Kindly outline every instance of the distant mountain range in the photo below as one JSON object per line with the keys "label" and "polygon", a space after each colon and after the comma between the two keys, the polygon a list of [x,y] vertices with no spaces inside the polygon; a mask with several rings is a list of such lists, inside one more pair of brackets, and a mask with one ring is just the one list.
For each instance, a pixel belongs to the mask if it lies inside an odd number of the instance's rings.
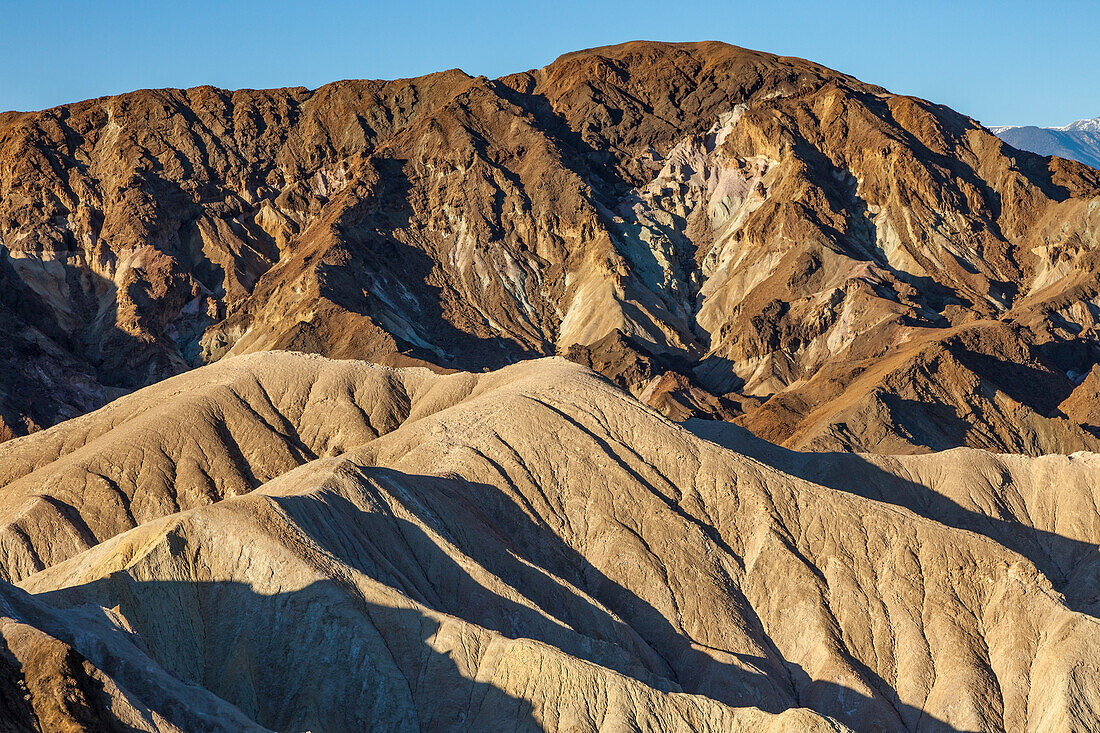
{"label": "distant mountain range", "polygon": [[1046,155],[1053,155],[1081,162],[1096,168],[1100,168],[1100,117],[1088,120],[1080,120],[1062,127],[1002,126],[989,128],[1001,139],[1019,149]]}

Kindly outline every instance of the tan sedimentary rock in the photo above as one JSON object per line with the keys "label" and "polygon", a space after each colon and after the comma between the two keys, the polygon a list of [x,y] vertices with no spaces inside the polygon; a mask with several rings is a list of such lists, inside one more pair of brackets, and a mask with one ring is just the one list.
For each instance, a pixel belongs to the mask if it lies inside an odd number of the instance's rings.
{"label": "tan sedimentary rock", "polygon": [[[435,729],[660,730],[1095,730],[1099,665],[1095,491],[1100,465],[1091,454],[1034,458],[961,449],[925,456],[796,453],[764,442],[735,425],[711,421],[671,422],[593,372],[562,359],[535,360],[483,374],[440,374],[268,352],[225,360],[136,393],[90,415],[0,446],[7,506],[68,503],[96,533],[94,542],[45,553],[65,524],[3,518],[3,571],[36,598],[27,601],[77,625],[78,613],[103,619],[78,638],[41,626],[121,687],[133,684],[132,652],[103,656],[88,639],[123,631],[141,653],[182,684],[197,686],[267,729],[316,731],[381,726]],[[192,427],[214,466],[227,446],[237,446],[237,472],[254,474],[206,501],[152,500],[162,489],[152,476],[179,469],[172,436]],[[88,476],[118,463],[120,446],[158,458],[143,478],[121,469],[118,504],[92,499]],[[146,690],[134,697],[173,725],[180,712]],[[20,533],[44,570],[14,549]],[[297,454],[277,447],[300,442]]]}

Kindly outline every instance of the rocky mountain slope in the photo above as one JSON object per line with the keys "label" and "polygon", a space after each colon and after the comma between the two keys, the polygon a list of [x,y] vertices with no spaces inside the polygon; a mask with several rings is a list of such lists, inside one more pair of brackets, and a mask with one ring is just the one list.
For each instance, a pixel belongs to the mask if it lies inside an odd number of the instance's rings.
{"label": "rocky mountain slope", "polygon": [[1100,425],[1077,416],[1094,414],[1078,382],[1100,359],[1097,340],[1100,172],[1082,165],[1017,151],[971,120],[936,104],[887,92],[810,62],[714,44],[633,43],[564,55],[545,68],[492,80],[452,70],[415,79],[337,82],[315,90],[156,90],[91,100],[40,112],[0,114],[0,321],[8,337],[0,345],[0,437],[23,434],[93,409],[119,394],[232,354],[287,349],[440,369],[480,370],[556,352],[598,369],[670,416],[734,419],[771,441],[808,449],[916,452],[962,445],[1033,454],[1097,448]]}
{"label": "rocky mountain slope", "polygon": [[1011,126],[1001,126],[990,128],[997,136],[1014,147],[1047,156],[1056,156],[1081,162],[1094,168],[1100,169],[1100,117],[1089,120],[1080,120],[1061,127]]}
{"label": "rocky mountain slope", "polygon": [[675,424],[586,368],[560,358],[530,361],[485,374],[448,374],[275,352],[230,358],[149,387],[81,418],[0,445],[4,505],[0,509],[0,635],[0,685],[27,693],[2,697],[18,711],[10,730],[72,729],[338,731],[374,727],[401,730],[1088,731],[1100,725],[1096,501],[1100,464],[1093,455],[1027,458],[964,448],[923,457],[797,453],[763,442],[738,425],[697,419]]}

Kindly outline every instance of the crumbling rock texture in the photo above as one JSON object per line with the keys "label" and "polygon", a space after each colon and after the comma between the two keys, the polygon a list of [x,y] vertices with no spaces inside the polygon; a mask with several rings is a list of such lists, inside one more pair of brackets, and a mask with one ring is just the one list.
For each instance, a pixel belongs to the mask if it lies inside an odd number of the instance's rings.
{"label": "crumbling rock texture", "polygon": [[896,95],[807,61],[714,44],[631,43],[567,54],[544,68],[492,80],[453,70],[411,80],[338,82],[318,89],[142,91],[35,112],[0,114],[0,342],[0,438],[23,434],[96,408],[119,394],[232,354],[280,348],[446,370],[482,370],[545,354],[571,354],[670,415],[733,419],[772,441],[803,449],[918,452],[962,445],[1035,454],[1097,448],[1090,394],[1074,389],[1098,361],[1100,171],[1012,149],[969,118],[924,100]]}

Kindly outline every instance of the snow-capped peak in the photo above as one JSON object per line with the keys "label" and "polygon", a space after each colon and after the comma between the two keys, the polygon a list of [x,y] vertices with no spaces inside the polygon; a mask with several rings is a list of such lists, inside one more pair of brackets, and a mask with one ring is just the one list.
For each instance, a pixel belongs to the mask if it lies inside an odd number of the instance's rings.
{"label": "snow-capped peak", "polygon": [[1054,128],[1063,131],[1076,131],[1100,133],[1100,116],[1092,119],[1080,120],[1073,122],[1063,127]]}

